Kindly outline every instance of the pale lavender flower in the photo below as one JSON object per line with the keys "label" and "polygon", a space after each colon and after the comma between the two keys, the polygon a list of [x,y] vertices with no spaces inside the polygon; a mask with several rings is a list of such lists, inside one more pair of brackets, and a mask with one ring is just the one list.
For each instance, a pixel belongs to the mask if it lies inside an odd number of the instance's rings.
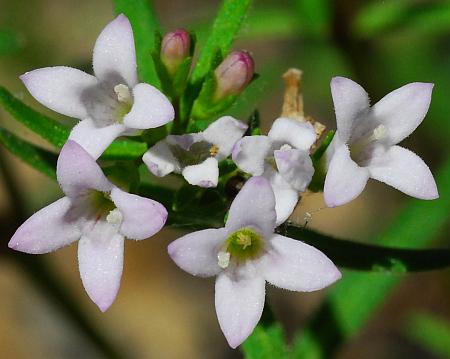
{"label": "pale lavender flower", "polygon": [[59,113],[82,120],[72,130],[70,138],[78,143],[95,158],[98,158],[113,140],[122,135],[132,135],[142,130],[161,126],[174,119],[174,109],[168,99],[156,88],[146,83],[139,83],[136,67],[136,58],[133,33],[130,22],[126,16],[120,15],[105,27],[97,39],[93,53],[93,68],[95,77],[77,69],[61,66],[43,68],[28,72],[20,77],[33,97],[47,107]]}
{"label": "pale lavender flower", "polygon": [[243,187],[233,202],[224,228],[202,230],[188,234],[172,242],[168,248],[168,253],[178,266],[192,275],[204,277],[217,276],[215,287],[215,305],[220,326],[230,346],[234,348],[241,344],[251,333],[260,319],[263,310],[265,298],[265,282],[287,290],[308,292],[322,289],[340,279],[341,275],[338,269],[322,252],[302,242],[274,233],[276,219],[274,195],[268,180],[262,177],[251,177]]}
{"label": "pale lavender flower", "polygon": [[309,123],[301,122],[294,119],[281,117],[277,119],[273,124],[267,136],[246,136],[236,143],[232,153],[232,159],[241,170],[256,176],[262,176],[269,179],[275,194],[276,202],[277,224],[283,223],[291,215],[298,201],[299,193],[305,191],[309,184],[314,173],[314,169],[309,154],[310,147],[316,140],[316,134],[313,126]]}
{"label": "pale lavender flower", "polygon": [[177,173],[181,173],[188,183],[203,187],[216,187],[218,183],[219,171],[217,163],[230,155],[235,144],[244,134],[248,126],[230,116],[224,116],[209,125],[207,129],[202,132],[180,135],[170,135],[155,145],[146,152],[143,157],[143,161],[154,175],[161,177],[173,172]]}
{"label": "pale lavender flower", "polygon": [[78,249],[79,270],[84,287],[89,296],[103,312],[107,310],[114,300],[119,290],[123,266],[124,238],[140,240],[150,237],[162,229],[167,219],[167,210],[159,203],[150,199],[127,193],[115,186],[106,178],[93,158],[76,142],[69,140],[62,149],[57,163],[57,178],[65,196],[37,212],[19,227],[9,243],[10,248],[23,252],[33,254],[48,253],[79,240]]}
{"label": "pale lavender flower", "polygon": [[416,82],[408,84],[388,94],[373,106],[370,107],[368,95],[360,85],[345,77],[334,77],[331,82],[331,88],[337,122],[337,132],[327,152],[328,169],[324,187],[324,196],[327,206],[332,207],[348,203],[359,195],[363,190],[369,178],[375,179],[385,183],[411,196],[422,199],[438,199],[438,193],[435,181],[428,167],[419,156],[404,148],[396,145],[413,132],[423,120],[428,110],[431,100],[433,84]]}

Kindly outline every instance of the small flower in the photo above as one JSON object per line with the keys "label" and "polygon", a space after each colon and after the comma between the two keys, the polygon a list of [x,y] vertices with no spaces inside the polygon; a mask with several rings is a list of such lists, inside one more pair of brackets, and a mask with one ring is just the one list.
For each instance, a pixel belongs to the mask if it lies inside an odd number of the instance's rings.
{"label": "small flower", "polygon": [[179,29],[172,32],[167,33],[164,37],[161,44],[161,61],[163,62],[170,74],[174,74],[178,68],[186,58],[190,56],[190,51],[191,41],[189,33],[183,29]]}
{"label": "small flower", "polygon": [[10,248],[23,252],[33,254],[49,253],[79,239],[78,250],[79,270],[84,287],[89,296],[102,311],[106,311],[115,299],[119,289],[123,266],[124,237],[139,240],[152,236],[164,226],[167,216],[167,211],[161,204],[150,199],[127,193],[115,186],[106,178],[93,158],[75,142],[70,140],[64,146],[58,159],[57,170],[58,181],[66,196],[35,213],[23,224],[19,227],[9,243]]}
{"label": "small flower", "polygon": [[369,178],[373,178],[389,185],[411,196],[422,199],[438,199],[438,192],[432,173],[422,159],[412,152],[402,147],[396,145],[413,132],[423,120],[428,110],[430,104],[433,84],[416,82],[408,84],[388,94],[373,106],[370,107],[368,95],[360,85],[347,78],[336,77],[331,80],[331,88],[337,122],[337,132],[327,152],[328,170],[324,187],[324,196],[327,206],[332,207],[342,205],[349,202],[358,196],[363,190]]}
{"label": "small flower", "polygon": [[314,170],[309,154],[309,149],[316,140],[316,134],[314,128],[310,123],[302,122],[289,118],[277,118],[267,136],[246,136],[236,143],[232,153],[233,160],[240,169],[255,176],[262,176],[270,180],[275,195],[276,201],[277,224],[283,223],[292,213],[298,201],[298,193],[305,191],[313,176]]}
{"label": "small flower", "polygon": [[157,88],[145,83],[138,83],[133,32],[129,20],[124,15],[120,15],[106,26],[97,39],[93,54],[93,66],[95,77],[84,72],[70,67],[58,66],[38,69],[24,74],[21,79],[33,97],[42,104],[59,113],[82,120],[73,129],[69,138],[77,142],[96,159],[97,159],[114,139],[125,134],[132,135],[140,130],[158,127],[167,123],[174,118],[174,109],[166,97]]}
{"label": "small flower", "polygon": [[278,287],[294,291],[315,291],[330,285],[341,277],[339,270],[322,252],[304,243],[274,233],[276,217],[275,210],[275,198],[269,182],[264,177],[251,177],[236,197],[231,206],[225,228],[202,230],[188,234],[172,242],[168,248],[168,253],[179,267],[192,275],[204,277],[217,276],[215,287],[215,305],[220,326],[230,346],[236,349],[251,333],[260,319],[264,305],[266,281]]}
{"label": "small flower", "polygon": [[220,118],[211,124],[204,132],[180,135],[170,135],[155,145],[146,152],[143,157],[144,162],[153,174],[160,177],[165,176],[172,172],[181,173],[188,183],[203,187],[216,187],[218,183],[219,171],[217,163],[230,155],[234,145],[242,136],[247,129],[247,125],[229,116],[225,116]]}

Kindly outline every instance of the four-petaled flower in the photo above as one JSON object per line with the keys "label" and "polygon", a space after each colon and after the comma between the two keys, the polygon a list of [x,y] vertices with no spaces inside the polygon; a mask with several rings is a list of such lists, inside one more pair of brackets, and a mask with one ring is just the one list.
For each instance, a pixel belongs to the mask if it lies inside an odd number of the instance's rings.
{"label": "four-petaled flower", "polygon": [[203,187],[216,187],[218,183],[219,171],[217,163],[230,155],[235,144],[244,134],[248,126],[230,116],[226,116],[220,118],[211,124],[203,132],[180,135],[170,135],[155,145],[146,152],[143,157],[143,161],[154,175],[161,177],[173,172],[177,173],[181,173],[188,183]]}
{"label": "four-petaled flower", "polygon": [[423,120],[429,108],[433,84],[416,82],[408,84],[388,94],[372,107],[370,107],[368,95],[360,85],[347,78],[336,77],[331,80],[331,88],[337,122],[337,132],[327,152],[328,169],[324,187],[324,195],[327,206],[332,207],[344,204],[356,198],[363,190],[369,178],[373,178],[389,185],[411,196],[422,199],[438,199],[438,191],[432,174],[423,160],[411,151],[396,145],[414,131]]}
{"label": "four-petaled flower", "polygon": [[78,257],[80,274],[86,292],[102,311],[107,310],[114,300],[119,289],[123,266],[124,237],[139,240],[150,237],[162,229],[167,219],[167,210],[159,203],[150,199],[127,193],[115,186],[106,178],[93,158],[81,147],[76,142],[69,140],[62,149],[57,165],[57,176],[59,184],[66,196],[42,209],[29,218],[16,232],[8,244],[10,248],[27,253],[38,254],[48,253],[78,240]]}
{"label": "four-petaled flower", "polygon": [[295,208],[299,197],[298,193],[305,191],[311,180],[314,173],[314,169],[309,154],[310,147],[316,140],[316,132],[310,123],[301,122],[294,119],[281,117],[277,119],[273,124],[267,136],[246,136],[236,143],[232,153],[232,159],[240,169],[255,176],[261,175],[269,180],[275,193],[276,203],[277,224],[283,223],[291,214]]}
{"label": "four-petaled flower", "polygon": [[93,64],[94,76],[73,68],[60,66],[39,69],[25,73],[20,77],[33,97],[47,107],[59,113],[82,120],[73,129],[69,138],[77,142],[96,159],[97,159],[113,140],[122,135],[133,135],[144,129],[159,127],[174,119],[174,110],[172,105],[166,97],[156,88],[146,83],[139,83],[136,67],[136,58],[133,33],[129,20],[124,15],[120,15],[106,26],[97,39],[93,53]]}
{"label": "four-petaled flower", "polygon": [[274,233],[276,217],[275,208],[275,198],[269,181],[263,177],[253,177],[248,180],[232,203],[225,227],[218,229],[208,229],[190,233],[171,243],[168,248],[168,253],[178,266],[193,275],[205,277],[216,276],[215,295],[216,310],[220,326],[230,346],[234,348],[241,344],[251,333],[259,320],[264,306],[266,281],[278,287],[296,291],[312,291],[321,289],[333,283],[341,277],[339,270],[322,252],[304,243]]}

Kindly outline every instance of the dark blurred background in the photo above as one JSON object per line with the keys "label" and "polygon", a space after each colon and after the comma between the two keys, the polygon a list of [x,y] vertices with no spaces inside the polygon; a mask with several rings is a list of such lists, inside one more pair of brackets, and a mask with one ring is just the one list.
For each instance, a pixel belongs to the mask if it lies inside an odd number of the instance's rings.
{"label": "dark blurred background", "polygon": [[[122,286],[116,301],[105,314],[100,313],[84,292],[78,273],[75,244],[36,260],[9,251],[5,245],[22,219],[62,195],[56,183],[21,162],[0,147],[2,165],[11,176],[0,177],[0,224],[1,228],[0,287],[0,358],[99,358],[114,355],[104,347],[112,346],[128,358],[241,358],[241,353],[228,348],[215,317],[213,281],[195,278],[178,269],[166,254],[166,245],[181,233],[169,229],[146,241],[127,243]],[[412,137],[401,144],[420,155],[435,174],[449,155],[450,111],[450,3],[446,1],[416,0],[376,1],[262,1],[255,1],[235,46],[252,52],[260,78],[251,85],[231,112],[244,121],[255,108],[259,108],[265,131],[280,112],[283,92],[281,76],[288,67],[298,67],[304,71],[303,84],[306,112],[331,128],[335,126],[329,83],[332,76],[340,75],[350,77],[364,86],[375,102],[389,92],[409,82],[419,81],[436,83],[429,115]],[[32,107],[68,123],[73,121],[48,111],[31,98],[18,78],[20,74],[35,68],[56,65],[66,65],[90,71],[93,45],[99,32],[115,16],[112,3],[107,0],[0,0],[0,37],[8,39],[0,50],[0,83]],[[423,343],[420,327],[411,328],[415,313],[428,313],[444,323],[449,319],[449,270],[416,274],[408,274],[373,315],[363,330],[339,349],[337,358],[437,358],[443,355]],[[386,228],[408,200],[406,196],[387,186],[372,181],[358,199],[345,206],[325,210],[321,194],[304,197],[292,220],[303,225],[306,211],[313,213],[308,227],[342,238],[366,242]],[[200,45],[221,2],[215,0],[155,0],[154,5],[164,30],[169,31],[181,27],[197,30]],[[290,339],[306,323],[320,305],[326,293],[293,293],[269,288],[269,298]],[[49,148],[28,130],[17,124],[0,108],[0,125],[36,143]],[[61,299],[53,296],[61,289],[69,293],[67,300],[84,312],[88,323],[61,309]],[[448,247],[448,220],[440,234],[433,239],[433,246]],[[46,275],[56,278],[62,283],[55,288],[49,285]],[[450,346],[449,335],[436,338]]]}

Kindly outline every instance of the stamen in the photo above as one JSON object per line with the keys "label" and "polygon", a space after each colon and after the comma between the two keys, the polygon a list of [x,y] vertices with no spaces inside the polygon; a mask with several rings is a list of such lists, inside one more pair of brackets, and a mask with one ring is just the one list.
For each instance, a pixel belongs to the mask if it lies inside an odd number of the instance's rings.
{"label": "stamen", "polygon": [[293,149],[292,148],[290,145],[286,144],[285,144],[281,146],[280,150],[284,151],[289,150]]}
{"label": "stamen", "polygon": [[374,139],[376,140],[380,140],[385,138],[386,136],[387,138],[387,132],[388,134],[387,128],[383,125],[379,125],[378,127],[374,129],[373,134]]}
{"label": "stamen", "polygon": [[127,104],[132,104],[132,96],[129,87],[123,84],[119,84],[114,87],[114,92],[116,93],[118,101]]}
{"label": "stamen", "polygon": [[381,124],[375,128],[370,135],[363,137],[354,143],[352,144],[350,149],[352,158],[354,159],[358,158],[359,154],[363,151],[366,146],[373,142],[381,140],[387,137],[388,133],[388,129],[383,125]]}
{"label": "stamen", "polygon": [[211,156],[214,157],[219,153],[219,147],[216,145],[214,145],[210,147],[209,151]]}
{"label": "stamen", "polygon": [[237,233],[237,236],[236,243],[244,247],[243,248],[244,250],[252,244],[251,238],[250,236],[245,234],[246,233]]}
{"label": "stamen", "polygon": [[120,211],[117,208],[111,211],[110,211],[106,218],[106,221],[111,224],[119,224],[122,222],[123,218],[123,217]]}
{"label": "stamen", "polygon": [[230,262],[230,253],[228,252],[220,251],[217,256],[218,260],[218,265],[222,268],[224,269],[228,267]]}

